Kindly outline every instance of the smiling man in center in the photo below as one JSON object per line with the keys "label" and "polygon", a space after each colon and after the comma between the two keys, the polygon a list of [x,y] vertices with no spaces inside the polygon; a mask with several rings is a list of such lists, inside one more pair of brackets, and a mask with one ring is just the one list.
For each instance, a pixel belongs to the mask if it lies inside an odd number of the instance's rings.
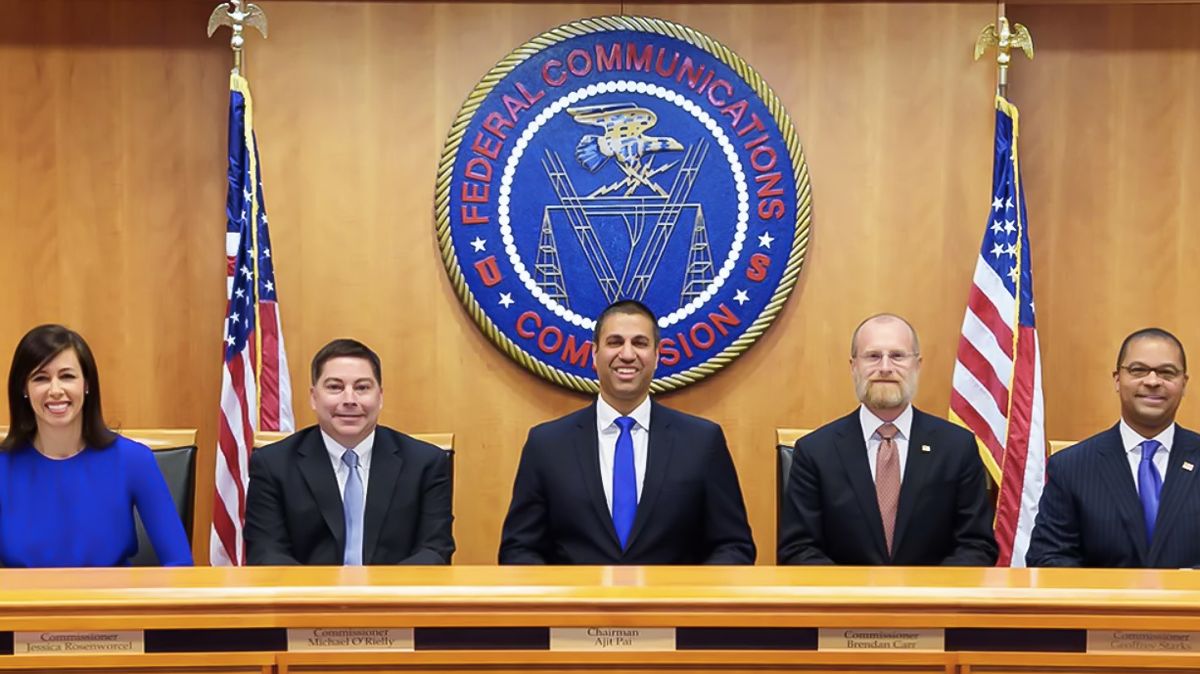
{"label": "smiling man in center", "polygon": [[595,404],[532,428],[523,448],[499,550],[500,564],[753,564],[756,553],[735,468],[719,424],[673,410],[651,399],[649,393],[659,356],[660,331],[653,313],[639,301],[621,300],[607,307],[596,321],[593,358],[601,390]]}
{"label": "smiling man in center", "polygon": [[442,449],[377,423],[384,402],[380,357],[363,343],[350,339],[338,339],[326,345],[312,358],[310,399],[319,423],[254,452],[250,459],[245,535],[247,558],[250,565],[448,565],[453,552],[450,463]]}

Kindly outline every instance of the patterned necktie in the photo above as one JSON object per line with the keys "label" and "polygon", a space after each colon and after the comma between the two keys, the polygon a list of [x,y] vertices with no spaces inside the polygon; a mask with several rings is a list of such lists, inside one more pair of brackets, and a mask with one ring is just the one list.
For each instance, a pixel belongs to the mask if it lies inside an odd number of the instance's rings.
{"label": "patterned necktie", "polygon": [[628,538],[633,526],[637,505],[636,472],[635,474],[633,443],[631,431],[635,423],[634,418],[622,416],[615,420],[620,432],[616,442],[613,467],[612,484],[612,514],[614,527],[623,550],[627,547]]}
{"label": "patterned necktie", "polygon": [[877,431],[881,439],[877,456],[875,480],[877,500],[882,520],[888,553],[892,555],[894,534],[901,480],[898,449],[895,440],[898,430],[892,423],[883,423]]}
{"label": "patterned necktie", "polygon": [[1161,446],[1157,440],[1147,440],[1141,443],[1142,455],[1138,470],[1138,490],[1144,513],[1144,518],[1147,537],[1147,546],[1152,543],[1162,485],[1162,478],[1156,466],[1153,462],[1153,457]]}
{"label": "patterned necktie", "polygon": [[341,457],[342,462],[350,469],[345,486],[343,497],[343,504],[345,523],[345,532],[344,565],[362,566],[363,542],[363,533],[364,495],[363,484],[357,469],[359,461],[358,455],[352,450],[347,450]]}

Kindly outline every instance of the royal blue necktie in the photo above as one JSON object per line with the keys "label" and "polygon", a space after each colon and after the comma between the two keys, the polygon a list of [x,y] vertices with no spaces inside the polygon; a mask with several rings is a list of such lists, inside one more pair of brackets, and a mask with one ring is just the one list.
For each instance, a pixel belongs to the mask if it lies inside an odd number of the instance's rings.
{"label": "royal blue necktie", "polygon": [[341,460],[350,469],[345,486],[343,497],[343,503],[345,523],[345,532],[344,565],[362,565],[363,543],[363,510],[364,494],[363,485],[357,469],[359,456],[352,450],[348,450],[343,453]]}
{"label": "royal blue necktie", "polygon": [[619,417],[615,421],[620,430],[616,443],[613,467],[612,492],[612,514],[614,527],[623,550],[626,548],[629,535],[632,529],[637,507],[637,491],[633,444],[631,431],[636,421],[630,417]]}
{"label": "royal blue necktie", "polygon": [[1148,546],[1152,543],[1162,485],[1162,478],[1156,466],[1153,462],[1153,457],[1161,446],[1157,440],[1147,440],[1141,443],[1142,455],[1138,470],[1138,492],[1143,507]]}

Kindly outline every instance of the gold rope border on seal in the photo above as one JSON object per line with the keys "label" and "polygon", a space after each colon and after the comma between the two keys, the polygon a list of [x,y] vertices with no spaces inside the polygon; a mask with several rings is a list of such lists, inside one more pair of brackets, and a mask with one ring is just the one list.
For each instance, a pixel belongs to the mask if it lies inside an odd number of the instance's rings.
{"label": "gold rope border on seal", "polygon": [[552,382],[577,391],[592,393],[598,392],[598,382],[547,365],[533,357],[504,334],[487,315],[468,287],[451,239],[449,207],[453,165],[467,126],[483,101],[500,81],[525,60],[547,48],[569,39],[595,33],[619,30],[641,31],[675,38],[706,51],[734,70],[761,98],[784,135],[785,145],[793,164],[796,189],[796,229],[792,247],[781,279],[770,301],[743,334],[718,354],[682,372],[653,380],[650,391],[657,393],[674,390],[696,382],[719,370],[749,348],[766,330],[780,311],[795,285],[806,255],[811,219],[811,189],[804,154],[788,114],[763,78],[731,50],[706,35],[685,26],[661,19],[629,16],[605,16],[578,20],[543,33],[517,48],[494,66],[480,81],[466,99],[452,125],[438,166],[434,206],[437,240],[452,286],[472,318],[489,339],[523,367]]}

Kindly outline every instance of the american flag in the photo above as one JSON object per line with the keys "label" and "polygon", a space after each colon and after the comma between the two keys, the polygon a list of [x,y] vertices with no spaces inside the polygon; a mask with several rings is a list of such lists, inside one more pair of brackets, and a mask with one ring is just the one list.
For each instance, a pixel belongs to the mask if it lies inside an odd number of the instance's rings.
{"label": "american flag", "polygon": [[1018,133],[1018,110],[1008,101],[997,95],[992,203],[967,304],[953,378],[949,418],[975,433],[983,460],[999,488],[996,512],[995,532],[1000,551],[998,566],[1022,566],[1043,485],[1046,453],[1040,354],[1035,324],[1030,246],[1024,196],[1020,178],[1017,147]]}
{"label": "american flag", "polygon": [[224,352],[212,530],[210,540],[210,562],[214,565],[244,565],[243,531],[249,459],[255,430],[294,431],[290,380],[277,302],[277,296],[266,213],[248,82],[236,73],[231,76],[226,250],[227,270],[227,305],[224,326]]}

